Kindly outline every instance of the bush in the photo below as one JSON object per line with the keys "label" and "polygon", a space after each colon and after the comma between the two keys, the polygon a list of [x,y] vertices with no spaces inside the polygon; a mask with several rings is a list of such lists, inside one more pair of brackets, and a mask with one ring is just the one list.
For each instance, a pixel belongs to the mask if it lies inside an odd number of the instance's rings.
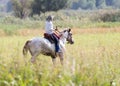
{"label": "bush", "polygon": [[101,20],[105,22],[113,22],[120,21],[120,12],[114,12],[112,13],[107,13],[102,16],[101,15]]}

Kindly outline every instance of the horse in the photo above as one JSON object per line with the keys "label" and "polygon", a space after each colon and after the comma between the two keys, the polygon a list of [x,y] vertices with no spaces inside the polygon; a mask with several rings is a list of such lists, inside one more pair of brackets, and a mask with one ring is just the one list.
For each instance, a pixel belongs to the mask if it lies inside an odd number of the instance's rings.
{"label": "horse", "polygon": [[35,37],[29,40],[27,40],[23,48],[23,55],[25,56],[27,53],[29,51],[32,57],[31,58],[31,62],[34,63],[36,58],[39,54],[42,54],[47,56],[51,56],[53,64],[55,64],[56,57],[59,56],[61,64],[63,65],[64,54],[66,50],[65,45],[67,41],[69,44],[74,44],[74,42],[72,36],[71,29],[66,28],[66,29],[58,33],[62,34],[61,35],[59,41],[60,51],[56,56],[55,47],[54,43],[52,43],[47,39],[43,37]]}

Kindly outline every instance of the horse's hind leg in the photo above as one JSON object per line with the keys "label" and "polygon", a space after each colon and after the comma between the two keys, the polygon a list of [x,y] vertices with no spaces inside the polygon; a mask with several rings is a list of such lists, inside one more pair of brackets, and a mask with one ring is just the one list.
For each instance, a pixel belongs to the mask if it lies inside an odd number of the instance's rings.
{"label": "horse's hind leg", "polygon": [[35,61],[36,57],[40,54],[37,52],[33,54],[31,58],[31,62],[34,63],[35,63]]}

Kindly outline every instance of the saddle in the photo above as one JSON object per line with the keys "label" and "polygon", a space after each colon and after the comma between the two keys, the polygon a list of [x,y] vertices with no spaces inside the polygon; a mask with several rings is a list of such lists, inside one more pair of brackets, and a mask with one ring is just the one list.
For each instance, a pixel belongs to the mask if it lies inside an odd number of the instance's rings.
{"label": "saddle", "polygon": [[44,33],[44,38],[48,39],[51,43],[54,43],[54,41],[51,35],[50,34]]}
{"label": "saddle", "polygon": [[[51,34],[44,33],[44,38],[48,39],[51,43],[54,43],[54,40]],[[58,39],[60,38],[57,34],[53,33]]]}

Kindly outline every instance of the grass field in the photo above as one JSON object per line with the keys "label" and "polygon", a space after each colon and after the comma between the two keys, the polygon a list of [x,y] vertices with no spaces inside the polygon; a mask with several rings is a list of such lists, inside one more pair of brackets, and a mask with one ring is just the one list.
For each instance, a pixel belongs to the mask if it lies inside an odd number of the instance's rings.
{"label": "grass field", "polygon": [[[26,58],[23,58],[22,51],[22,49],[26,40],[31,38],[34,36],[41,36],[38,32],[38,30],[36,30],[36,35],[32,30],[33,34],[29,31],[30,30],[20,31],[19,30],[20,34],[23,34],[24,36],[19,35],[17,36],[4,36],[0,38],[0,86],[119,86],[120,84],[120,36],[119,29],[111,29],[107,30],[103,29],[99,30],[93,29],[92,30],[86,29],[73,29],[73,36],[75,43],[76,44],[72,45],[66,44],[67,51],[66,55],[64,59],[64,66],[62,67],[59,61],[59,58],[57,58],[57,63],[56,68],[53,67],[52,62],[50,57],[47,57],[42,55],[38,56],[36,64],[31,64],[29,61],[30,57],[29,52]],[[27,35],[24,35],[24,31],[28,31]],[[24,60],[24,59],[28,61],[27,64]]]}

